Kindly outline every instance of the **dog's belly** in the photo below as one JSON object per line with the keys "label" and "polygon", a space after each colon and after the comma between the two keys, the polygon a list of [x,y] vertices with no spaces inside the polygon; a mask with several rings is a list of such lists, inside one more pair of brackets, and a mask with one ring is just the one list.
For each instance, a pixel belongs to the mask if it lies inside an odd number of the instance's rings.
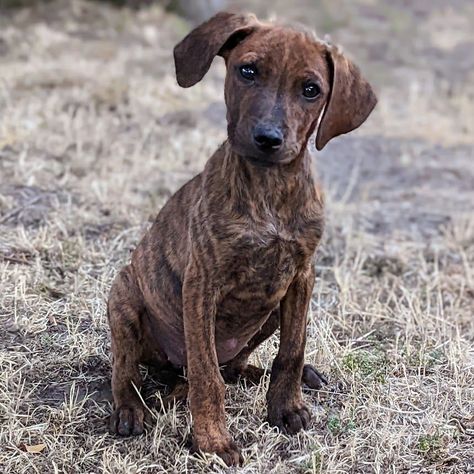
{"label": "dog's belly", "polygon": [[[267,320],[271,313],[271,311],[263,315],[261,314],[254,315],[253,318],[246,318],[243,320],[237,316],[230,319],[228,314],[225,318],[218,318],[216,322],[216,350],[219,363],[223,364],[233,359],[246,347],[248,343],[260,330]],[[230,328],[236,325],[240,326],[237,330]]]}
{"label": "dog's belly", "polygon": [[170,362],[177,367],[181,367],[186,365],[186,349],[183,322],[180,317],[173,317],[164,318],[162,313],[150,311],[146,313],[145,336],[152,351],[156,348],[159,352],[163,352],[168,360]]}
{"label": "dog's belly", "polygon": [[[228,315],[217,315],[215,337],[216,350],[218,358],[220,364],[226,363],[235,357],[259,331],[270,315],[271,311],[264,314],[255,314],[250,318],[241,318]],[[178,367],[187,365],[185,340],[183,328],[167,325],[163,320],[153,317],[152,328],[148,336],[153,342],[151,344],[163,351],[169,361],[174,365]]]}
{"label": "dog's belly", "polygon": [[247,283],[236,288],[222,301],[218,308],[216,322],[216,330],[215,334],[217,355],[220,363],[225,363],[234,358],[260,330],[270,316],[271,312],[277,308],[281,300],[285,296],[293,274],[289,272],[281,276],[277,270],[271,279],[260,280],[255,277]]}

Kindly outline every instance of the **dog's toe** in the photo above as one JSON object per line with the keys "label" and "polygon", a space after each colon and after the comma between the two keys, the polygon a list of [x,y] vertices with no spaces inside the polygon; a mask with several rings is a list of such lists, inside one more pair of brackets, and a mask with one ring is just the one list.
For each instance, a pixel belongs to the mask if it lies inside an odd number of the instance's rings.
{"label": "dog's toe", "polygon": [[121,436],[134,436],[142,434],[144,431],[144,413],[142,408],[138,407],[121,406],[115,410],[110,419],[109,429],[112,434],[117,434]]}
{"label": "dog's toe", "polygon": [[279,430],[286,434],[292,435],[308,427],[310,422],[311,416],[309,409],[302,403],[300,406],[284,407],[269,411],[268,418],[270,424],[279,428]]}
{"label": "dog's toe", "polygon": [[322,374],[310,364],[306,364],[303,370],[302,381],[308,388],[318,390],[322,388],[323,386],[328,384],[328,382],[324,375]]}
{"label": "dog's toe", "polygon": [[238,447],[234,442],[230,442],[225,448],[215,453],[224,461],[227,466],[240,466],[243,462],[243,458],[240,451]]}
{"label": "dog's toe", "polygon": [[193,443],[192,452],[213,453],[220,457],[227,466],[239,466],[244,462],[239,448],[235,442],[232,439],[228,433],[224,432],[213,432],[212,429],[207,432],[195,437]]}
{"label": "dog's toe", "polygon": [[284,426],[284,431],[289,434],[294,434],[308,427],[311,416],[306,406],[296,409],[285,414],[283,418]]}

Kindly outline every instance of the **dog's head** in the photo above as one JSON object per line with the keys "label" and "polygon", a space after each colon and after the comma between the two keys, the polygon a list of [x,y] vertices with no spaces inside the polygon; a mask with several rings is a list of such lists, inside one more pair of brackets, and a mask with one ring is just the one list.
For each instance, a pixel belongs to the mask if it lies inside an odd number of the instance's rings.
{"label": "dog's head", "polygon": [[357,128],[365,121],[377,102],[376,96],[355,65],[343,56],[337,48],[316,39],[312,34],[287,27],[259,22],[254,15],[223,13],[216,15],[195,29],[174,48],[177,81],[183,87],[189,87],[200,81],[208,70],[215,55],[225,58],[227,69],[225,88],[229,141],[235,152],[258,164],[269,165],[287,163],[297,157],[320,121],[315,145],[320,150],[333,138]]}

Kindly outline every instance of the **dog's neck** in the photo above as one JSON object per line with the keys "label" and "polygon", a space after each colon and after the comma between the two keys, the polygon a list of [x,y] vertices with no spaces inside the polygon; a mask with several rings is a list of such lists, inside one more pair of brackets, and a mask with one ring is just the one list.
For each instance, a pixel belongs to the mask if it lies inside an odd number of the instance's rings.
{"label": "dog's neck", "polygon": [[232,207],[236,212],[257,219],[266,217],[269,213],[284,220],[294,219],[298,214],[305,215],[305,209],[310,208],[316,200],[320,202],[320,197],[316,188],[310,154],[306,146],[290,163],[265,167],[259,166],[234,152],[226,141],[219,150],[220,178],[225,181],[227,192],[226,197],[222,196],[223,202]]}

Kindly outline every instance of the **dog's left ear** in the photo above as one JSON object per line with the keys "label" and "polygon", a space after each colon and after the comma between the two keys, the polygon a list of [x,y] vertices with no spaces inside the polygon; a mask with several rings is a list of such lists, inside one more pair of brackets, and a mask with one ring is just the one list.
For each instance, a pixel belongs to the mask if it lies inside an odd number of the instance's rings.
{"label": "dog's left ear", "polygon": [[258,22],[255,16],[250,14],[239,14],[224,12],[220,12],[193,30],[179,43],[174,47],[174,54],[176,73],[178,84],[182,87],[191,87],[202,79],[208,70],[215,56],[222,55],[241,41],[257,27]]}
{"label": "dog's left ear", "polygon": [[333,138],[339,135],[347,133],[359,127],[367,118],[377,103],[377,98],[370,85],[362,76],[358,68],[333,46],[329,46],[327,50],[327,58],[331,79],[331,88],[329,98],[319,125],[316,140],[316,148],[320,150]]}

